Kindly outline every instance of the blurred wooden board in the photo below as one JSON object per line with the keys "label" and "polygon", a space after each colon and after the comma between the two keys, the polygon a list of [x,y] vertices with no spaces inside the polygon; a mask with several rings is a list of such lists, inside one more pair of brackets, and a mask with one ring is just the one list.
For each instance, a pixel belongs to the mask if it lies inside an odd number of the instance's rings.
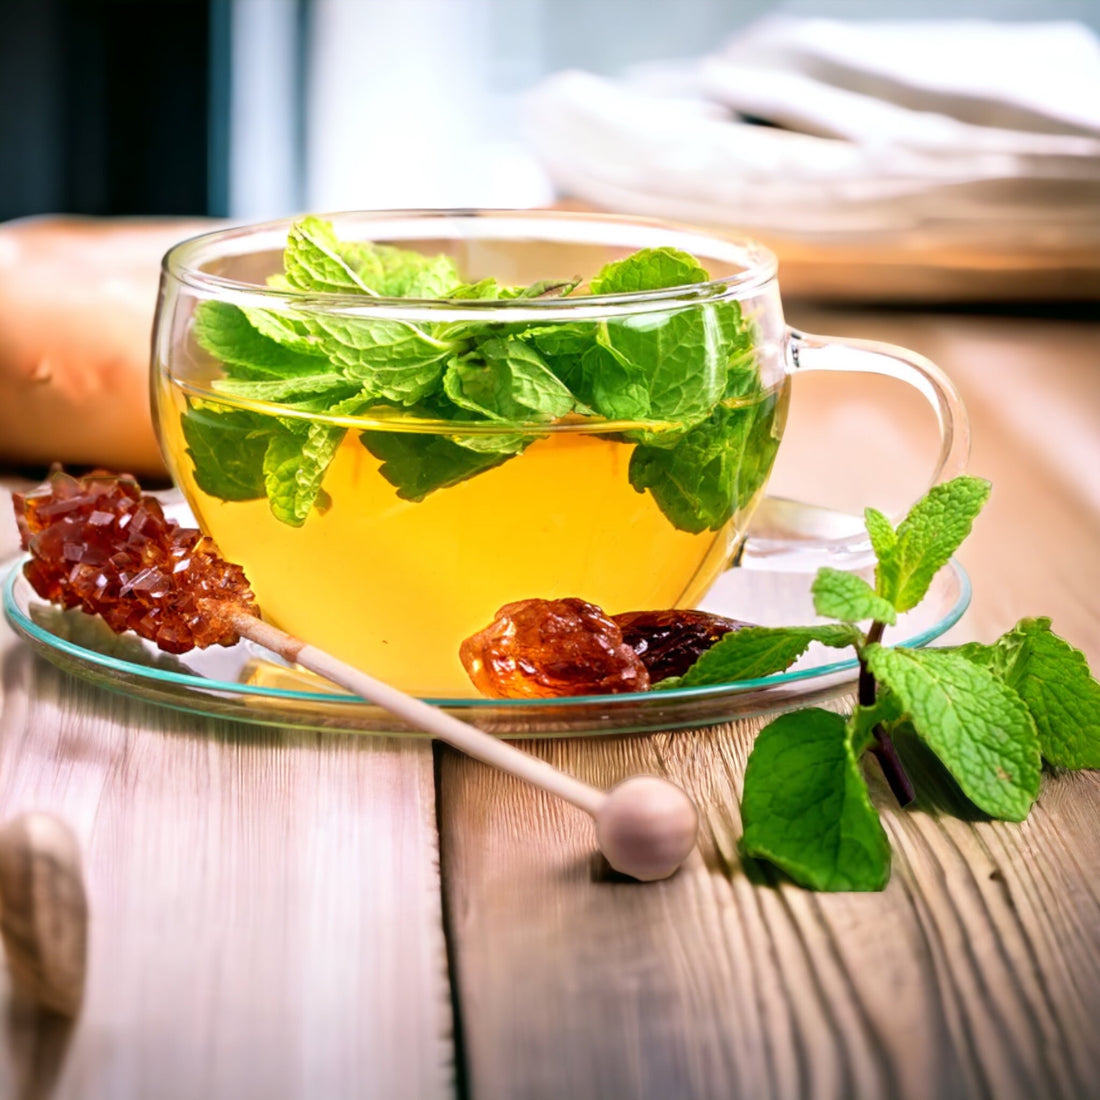
{"label": "blurred wooden board", "polygon": [[786,299],[800,298],[833,303],[860,302],[958,305],[965,303],[1083,303],[1100,301],[1100,250],[1093,248],[1037,250],[924,246],[917,240],[906,246],[892,242],[860,244],[809,243],[756,235],[778,255],[780,284]]}
{"label": "blurred wooden board", "polygon": [[[1067,247],[1062,241],[1038,242],[1032,247],[1007,244],[993,237],[979,244],[949,245],[917,230],[860,239],[793,238],[753,228],[724,224],[710,227],[717,235],[751,237],[768,246],[779,259],[779,279],[783,297],[841,305],[851,303],[944,305],[955,306],[970,303],[1064,304],[1100,302],[1100,251],[1091,240]],[[593,205],[564,197],[553,205],[555,209],[594,210]]]}

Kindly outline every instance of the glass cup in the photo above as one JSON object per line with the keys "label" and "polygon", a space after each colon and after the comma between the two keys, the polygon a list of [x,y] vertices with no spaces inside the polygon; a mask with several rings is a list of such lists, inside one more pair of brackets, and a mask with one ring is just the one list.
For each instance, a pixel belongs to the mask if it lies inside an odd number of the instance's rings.
{"label": "glass cup", "polygon": [[[932,483],[961,473],[968,453],[966,416],[952,384],[927,359],[881,343],[827,340],[792,331],[784,324],[773,256],[758,244],[641,219],[569,212],[360,212],[330,216],[338,240],[390,245],[452,260],[471,287],[458,297],[425,299],[297,290],[283,275],[289,221],[224,230],[183,242],[165,257],[153,344],[152,395],[161,451],[199,523],[225,556],[245,567],[266,619],[408,692],[451,697],[476,694],[457,656],[461,640],[488,624],[501,605],[528,598],[581,597],[609,612],[694,606],[735,558],[772,567],[857,566],[866,560],[867,537],[857,519],[762,496],[784,428],[793,372],[848,369],[887,375],[914,385],[936,410],[942,443]],[[567,287],[642,249],[681,249],[707,270],[689,285],[591,295]],[[535,287],[521,298],[474,298],[478,279]],[[334,262],[359,263],[352,244]]]}

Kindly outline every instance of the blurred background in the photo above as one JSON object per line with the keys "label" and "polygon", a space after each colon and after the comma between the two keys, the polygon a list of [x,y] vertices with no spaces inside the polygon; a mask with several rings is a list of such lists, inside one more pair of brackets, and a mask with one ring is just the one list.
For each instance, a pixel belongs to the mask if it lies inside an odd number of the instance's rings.
{"label": "blurred background", "polygon": [[[1037,246],[1064,243],[1065,216],[1037,225],[1042,204],[1094,210],[1100,134],[1100,4],[1087,0],[677,0],[676,4],[606,0],[4,0],[0,7],[0,220],[38,213],[215,215],[251,221],[305,209],[542,205],[562,196],[689,218],[754,225],[797,238],[898,229],[889,217],[851,217],[853,203],[911,204],[902,228],[969,215],[965,195],[943,196],[943,186],[984,186],[980,198],[1026,221]],[[878,20],[927,20],[928,36],[883,26]],[[789,208],[810,196],[819,199],[818,215],[795,218]],[[938,185],[934,220],[914,195]],[[1014,189],[1004,182],[1024,175],[1028,186]],[[692,180],[710,168],[711,186]],[[953,33],[934,21],[957,20]]]}

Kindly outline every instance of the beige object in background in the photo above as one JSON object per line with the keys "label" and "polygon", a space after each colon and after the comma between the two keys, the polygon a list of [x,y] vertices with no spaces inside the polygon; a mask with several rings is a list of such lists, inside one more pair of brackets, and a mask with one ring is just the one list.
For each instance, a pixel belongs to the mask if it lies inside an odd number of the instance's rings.
{"label": "beige object in background", "polygon": [[195,219],[96,219],[50,216],[0,224],[0,463],[37,465],[57,461],[144,473],[164,472],[153,431],[148,398],[149,351],[161,256],[176,242],[210,228],[213,223]]}
{"label": "beige object in background", "polygon": [[83,995],[86,968],[88,916],[79,845],[70,827],[53,814],[29,811],[0,827],[0,931],[13,984],[21,995],[40,1007],[71,1018],[78,1013]]}

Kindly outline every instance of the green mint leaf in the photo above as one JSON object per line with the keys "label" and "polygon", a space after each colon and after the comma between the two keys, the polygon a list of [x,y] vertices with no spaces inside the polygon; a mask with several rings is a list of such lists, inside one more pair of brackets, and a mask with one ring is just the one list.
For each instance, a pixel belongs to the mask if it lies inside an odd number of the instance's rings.
{"label": "green mint leaf", "polygon": [[415,404],[439,388],[445,364],[459,347],[454,342],[436,339],[418,326],[403,322],[349,318],[327,315],[313,319],[310,323],[333,364],[375,397],[403,405]]}
{"label": "green mint leaf", "polygon": [[722,684],[764,677],[784,670],[794,663],[814,641],[837,649],[856,644],[861,640],[861,631],[849,624],[826,624],[818,626],[796,627],[745,627],[726,635],[700,656],[679,679],[679,687],[689,687]]}
{"label": "green mint leaf", "polygon": [[[598,328],[597,341],[619,362],[623,376],[645,397],[632,412],[632,418],[664,420],[687,425],[698,422],[708,414],[724,394],[729,372],[730,349],[711,305],[697,305],[691,308],[670,313],[645,314],[604,322]],[[609,414],[596,396],[589,403],[603,415]],[[599,360],[599,369],[608,370],[607,359],[606,355]]]}
{"label": "green mint leaf", "polygon": [[228,303],[206,300],[197,306],[192,323],[193,336],[201,348],[222,364],[229,375],[250,378],[282,378],[298,374],[315,374],[328,366],[320,349],[314,348],[308,352],[296,347],[289,347],[258,331],[241,309]]}
{"label": "green mint leaf", "polygon": [[875,554],[881,562],[893,549],[897,541],[897,535],[889,519],[881,512],[873,508],[867,507],[864,512],[865,522]]}
{"label": "green mint leaf", "polygon": [[557,359],[563,359],[572,362],[580,359],[588,349],[596,345],[597,330],[595,323],[579,322],[564,322],[552,325],[541,325],[527,327],[522,335],[534,345],[546,361],[551,362]]}
{"label": "green mint leaf", "polygon": [[428,256],[414,251],[366,242],[344,242],[337,239],[330,222],[311,216],[295,222],[288,234],[284,263],[288,283],[296,289],[317,292],[425,299],[443,297],[459,286],[461,281],[453,261],[444,255]]}
{"label": "green mint leaf", "polygon": [[358,390],[357,384],[351,383],[341,374],[329,371],[319,374],[294,376],[281,379],[269,379],[256,381],[230,378],[215,380],[212,385],[217,392],[249,400],[283,403],[293,403],[296,398],[311,396],[325,396],[327,404],[339,401]]}
{"label": "green mint leaf", "polygon": [[608,264],[590,281],[589,292],[593,295],[627,293],[689,285],[709,281],[710,275],[691,254],[667,247],[640,250],[621,260]]}
{"label": "green mint leaf", "polygon": [[461,283],[449,290],[446,294],[441,296],[447,299],[467,301],[476,300],[498,300],[504,297],[505,288],[494,278],[488,277],[473,283]]}
{"label": "green mint leaf", "polygon": [[[487,437],[494,449],[476,449],[442,435],[378,431],[362,432],[360,439],[364,447],[382,462],[380,472],[395,488],[400,499],[418,502],[434,491],[453,486],[503,463],[523,449],[527,441],[512,436],[505,442],[496,437]],[[475,436],[468,436],[464,441],[475,440]]]}
{"label": "green mint leaf", "polygon": [[760,373],[756,358],[755,339],[752,327],[743,318],[740,303],[733,301],[715,303],[709,307],[721,334],[721,338],[728,360],[729,370],[723,398],[728,399],[746,396],[760,389]]}
{"label": "green mint leaf", "polygon": [[347,430],[318,422],[304,422],[299,430],[285,430],[271,438],[263,462],[265,489],[272,513],[282,522],[295,527],[302,525],[318,498],[323,478]]}
{"label": "green mint leaf", "polygon": [[1006,683],[1018,693],[1032,715],[1038,730],[1042,755],[1051,764],[1071,768],[1100,768],[1100,683],[1091,675],[1085,655],[1050,630],[1050,619],[1023,619],[1010,634],[1019,645],[1019,650],[1006,677]]}
{"label": "green mint leaf", "polygon": [[1048,618],[1023,619],[992,646],[971,643],[957,648],[955,652],[987,668],[1018,693],[1031,714],[1038,732],[1042,757],[1052,764],[1069,768],[1100,768],[1100,683],[1091,675],[1085,655],[1053,632]]}
{"label": "green mint leaf", "polygon": [[181,416],[181,426],[193,468],[195,481],[201,491],[215,498],[228,501],[245,501],[263,498],[266,494],[263,467],[267,447],[277,426],[272,418],[246,410],[222,410],[189,398],[187,409]]}
{"label": "green mint leaf", "polygon": [[[569,384],[582,401],[603,416],[614,419],[664,420],[686,426],[704,419],[725,393],[732,365],[742,363],[751,340],[736,303],[715,302],[666,313],[642,314],[596,325],[598,343],[611,355],[587,354],[585,366],[586,385]],[[604,267],[589,285],[591,294],[617,294],[690,285],[710,280],[708,272],[690,255],[671,248],[645,249]]]}
{"label": "green mint leaf", "polygon": [[780,716],[761,731],[756,740],[746,768],[742,806],[744,832],[740,848],[751,857],[769,860],[805,888],[828,891],[878,891],[889,881],[890,845],[868,793],[842,717],[822,709],[812,708]]}
{"label": "green mint leaf", "polygon": [[493,338],[480,341],[475,354],[451,360],[444,377],[444,391],[457,406],[492,419],[523,422],[553,421],[573,410],[575,400],[571,392],[550,369],[534,347],[519,339]]}
{"label": "green mint leaf", "polygon": [[569,280],[552,279],[548,280],[541,280],[522,288],[506,288],[503,296],[508,298],[527,299],[564,297],[569,295],[581,282],[580,277]]}
{"label": "green mint leaf", "polygon": [[290,286],[296,290],[346,294],[374,294],[358,270],[360,259],[353,250],[337,239],[330,222],[310,215],[294,223],[289,230],[284,256],[285,275]]}
{"label": "green mint leaf", "polygon": [[[444,255],[426,256],[411,250],[396,249],[389,246],[373,246],[378,261],[380,272],[377,282],[372,284],[380,293],[390,297],[403,297],[419,299],[435,299],[447,296],[461,282],[453,259]],[[365,251],[371,246],[363,246]]]}
{"label": "green mint leaf", "polygon": [[[268,309],[244,308],[242,311],[254,328],[261,334],[287,347],[300,351],[305,354],[321,354],[316,347],[316,338],[312,336],[306,323],[302,318],[291,312]],[[266,283],[272,289],[284,292],[295,290],[283,274],[274,274],[267,278]]]}
{"label": "green mint leaf", "polygon": [[[960,476],[931,490],[916,504],[896,530],[896,542],[880,555],[876,576],[876,592],[892,603],[899,613],[910,610],[922,600],[933,578],[969,534],[974,520],[989,496],[990,482],[970,476]],[[885,535],[876,519],[879,539]]]}
{"label": "green mint leaf", "polygon": [[584,350],[576,366],[558,374],[585,405],[609,420],[646,420],[650,417],[651,401],[648,383],[643,371],[612,353],[605,347],[595,343]]}
{"label": "green mint leaf", "polygon": [[812,586],[815,611],[819,616],[853,622],[871,619],[892,625],[896,622],[896,613],[892,604],[878,595],[866,581],[854,574],[823,566],[818,572]]}
{"label": "green mint leaf", "polygon": [[748,506],[767,480],[780,442],[775,424],[776,398],[766,397],[752,404],[732,407],[721,405],[702,423],[664,445],[650,443],[637,445],[629,464],[629,481],[638,492],[649,491],[666,517],[679,529],[693,533],[721,529],[738,511]]}
{"label": "green mint leaf", "polygon": [[988,671],[956,653],[940,650],[901,650],[871,644],[865,652],[866,663],[878,682],[895,694],[919,736],[941,760],[965,794],[978,808],[999,819],[1023,821],[1039,791],[1041,753],[1034,721],[1018,695]]}
{"label": "green mint leaf", "polygon": [[306,355],[324,355],[317,346],[317,338],[311,334],[308,327],[304,321],[272,310],[246,309],[242,311],[251,325],[262,335],[288,348]]}

